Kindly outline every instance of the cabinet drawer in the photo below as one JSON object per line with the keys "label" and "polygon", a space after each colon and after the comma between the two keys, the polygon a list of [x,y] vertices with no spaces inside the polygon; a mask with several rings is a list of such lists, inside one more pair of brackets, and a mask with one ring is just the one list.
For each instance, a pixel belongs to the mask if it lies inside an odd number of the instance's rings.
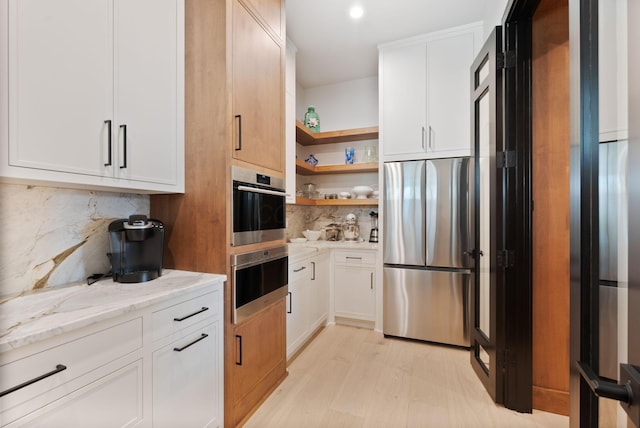
{"label": "cabinet drawer", "polygon": [[298,281],[303,281],[307,279],[311,278],[311,270],[310,265],[308,261],[303,261],[305,262],[300,262],[293,264],[289,266],[289,274],[288,283],[290,284],[294,283]]}
{"label": "cabinet drawer", "polygon": [[363,251],[359,252],[355,251],[335,251],[334,256],[335,263],[343,263],[357,265],[375,265],[376,253],[372,251],[368,252]]}
{"label": "cabinet drawer", "polygon": [[152,316],[153,334],[153,341],[160,339],[199,322],[219,314],[221,301],[221,296],[219,291],[214,291],[176,304],[161,310],[154,312]]}
{"label": "cabinet drawer", "polygon": [[[0,366],[0,389],[5,395],[0,398],[3,423],[8,422],[8,414],[16,414],[11,410],[17,407],[24,408],[39,407],[68,394],[72,388],[56,388],[125,355],[142,348],[143,344],[142,333],[142,318],[137,318],[60,345],[48,348],[36,353]],[[46,395],[46,401],[35,397],[42,397],[49,391],[53,392]],[[27,382],[27,386],[7,392]],[[36,380],[50,372],[52,375]],[[22,405],[31,402],[27,407]]]}

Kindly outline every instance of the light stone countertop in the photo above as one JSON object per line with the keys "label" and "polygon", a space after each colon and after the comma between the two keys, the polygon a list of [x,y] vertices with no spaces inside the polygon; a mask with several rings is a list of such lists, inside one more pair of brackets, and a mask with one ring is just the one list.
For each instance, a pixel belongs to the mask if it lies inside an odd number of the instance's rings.
{"label": "light stone countertop", "polygon": [[326,250],[338,249],[361,250],[378,250],[378,243],[360,242],[330,241],[319,240],[317,241],[307,241],[303,243],[288,243],[288,249],[289,263],[294,263],[321,251]]}
{"label": "light stone countertop", "polygon": [[14,297],[4,298],[0,303],[0,353],[5,352],[81,328],[98,322],[141,309],[180,295],[196,291],[214,283],[219,283],[221,288],[227,275],[211,274],[164,269],[161,277],[151,281],[140,283],[117,283],[110,279],[99,281],[89,286],[85,283],[71,284],[67,286],[44,289]]}

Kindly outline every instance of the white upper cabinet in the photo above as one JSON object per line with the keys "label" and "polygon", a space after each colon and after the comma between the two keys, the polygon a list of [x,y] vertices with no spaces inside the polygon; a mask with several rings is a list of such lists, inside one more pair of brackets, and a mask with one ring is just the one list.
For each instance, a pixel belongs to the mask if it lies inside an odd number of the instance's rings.
{"label": "white upper cabinet", "polygon": [[599,46],[598,50],[599,66],[599,133],[601,142],[624,140],[628,139],[628,103],[627,96],[628,92],[627,73],[627,10],[626,1],[620,0],[598,2],[598,17],[599,33],[598,38]]}
{"label": "white upper cabinet", "polygon": [[0,17],[8,30],[4,40],[0,40],[2,64],[0,77],[8,89],[8,100],[0,111],[7,126],[1,135],[0,174],[4,180],[54,183],[69,187],[106,187],[129,191],[184,192],[184,0],[87,0],[82,2],[67,0],[9,0],[0,12]]}
{"label": "white upper cabinet", "polygon": [[473,24],[381,45],[379,49],[380,85],[380,142],[385,161],[443,157],[469,156],[471,151],[470,126],[470,76],[469,68],[482,42],[482,24]]}

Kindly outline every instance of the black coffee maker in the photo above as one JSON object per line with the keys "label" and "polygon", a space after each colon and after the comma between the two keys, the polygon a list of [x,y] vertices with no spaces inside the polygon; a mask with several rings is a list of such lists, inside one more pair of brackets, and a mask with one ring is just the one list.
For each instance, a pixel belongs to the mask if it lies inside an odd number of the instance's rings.
{"label": "black coffee maker", "polygon": [[122,219],[111,222],[108,229],[111,246],[111,252],[107,255],[111,261],[113,280],[117,282],[130,283],[145,282],[159,277],[162,273],[164,230],[163,223],[157,220],[148,219],[146,215],[132,215],[127,219]]}

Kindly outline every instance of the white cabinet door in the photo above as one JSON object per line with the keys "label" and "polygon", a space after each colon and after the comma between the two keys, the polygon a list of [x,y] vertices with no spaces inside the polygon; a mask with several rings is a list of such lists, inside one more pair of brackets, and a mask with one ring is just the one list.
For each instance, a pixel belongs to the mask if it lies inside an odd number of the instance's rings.
{"label": "white cabinet door", "polygon": [[310,315],[309,312],[311,305],[310,265],[307,261],[290,265],[289,278],[289,290],[286,301],[286,340],[287,358],[290,358],[302,345],[305,341],[309,332]]}
{"label": "white cabinet door", "polygon": [[356,319],[374,321],[375,303],[375,272],[374,268],[343,265],[336,265],[334,273],[334,295],[335,315]]}
{"label": "white cabinet door", "polygon": [[468,156],[471,152],[470,125],[470,93],[469,70],[474,58],[474,33],[468,32],[460,34],[431,40],[427,43],[427,75],[427,118],[426,143],[428,151],[435,153],[439,156]]}
{"label": "white cabinet door", "polygon": [[113,119],[113,70],[112,45],[113,33],[110,0],[89,0],[80,2],[69,0],[9,0],[9,43],[9,165],[30,168],[99,176],[111,173],[111,169],[106,167],[108,148],[108,127],[104,121]]}
{"label": "white cabinet door", "polygon": [[627,95],[628,91],[627,74],[627,18],[626,1],[620,0],[598,1],[598,22],[599,28],[598,39],[599,47],[598,51],[599,67],[599,126],[600,142],[623,140],[628,139],[628,102]]}
{"label": "white cabinet door", "polygon": [[136,190],[182,192],[184,186],[184,0],[89,0],[81,2],[68,0],[11,0],[0,18],[8,24],[8,51],[0,52],[8,65],[8,72],[0,75],[8,90],[8,104],[0,109],[3,115],[0,123],[8,123],[8,132],[0,134],[3,143],[7,139],[8,150],[0,154],[0,174],[11,179],[59,183],[69,187],[108,187]]}
{"label": "white cabinet door", "polygon": [[471,151],[470,130],[470,92],[469,69],[481,42],[482,26],[478,24],[471,24],[384,45],[380,47],[380,102],[381,116],[380,131],[382,150],[385,161],[446,157],[469,156]]}
{"label": "white cabinet door", "polygon": [[177,340],[153,352],[153,426],[157,428],[165,427],[170,428],[178,427],[195,428],[222,426],[223,423],[218,404],[222,398],[221,384],[217,374],[221,373],[222,353],[219,321],[191,331]]}
{"label": "white cabinet door", "polygon": [[425,41],[405,46],[381,48],[380,55],[380,79],[381,83],[380,100],[380,105],[382,121],[380,128],[380,139],[384,141],[383,152],[384,156],[420,153],[424,154],[426,147],[425,135],[426,105],[426,46]]}
{"label": "white cabinet door", "polygon": [[310,328],[312,332],[325,323],[328,317],[329,309],[330,264],[330,253],[326,252],[314,257],[310,260],[311,272],[311,279],[310,283],[311,287],[310,306],[309,310],[310,316]]}
{"label": "white cabinet door", "polygon": [[183,131],[179,106],[182,101],[178,84],[181,80],[178,57],[181,53],[180,29],[183,21],[183,12],[178,0],[122,0],[115,3],[116,27],[115,68],[117,143],[118,151],[116,171],[119,178],[173,185],[177,183],[177,159],[181,158],[178,148],[183,141]]}

